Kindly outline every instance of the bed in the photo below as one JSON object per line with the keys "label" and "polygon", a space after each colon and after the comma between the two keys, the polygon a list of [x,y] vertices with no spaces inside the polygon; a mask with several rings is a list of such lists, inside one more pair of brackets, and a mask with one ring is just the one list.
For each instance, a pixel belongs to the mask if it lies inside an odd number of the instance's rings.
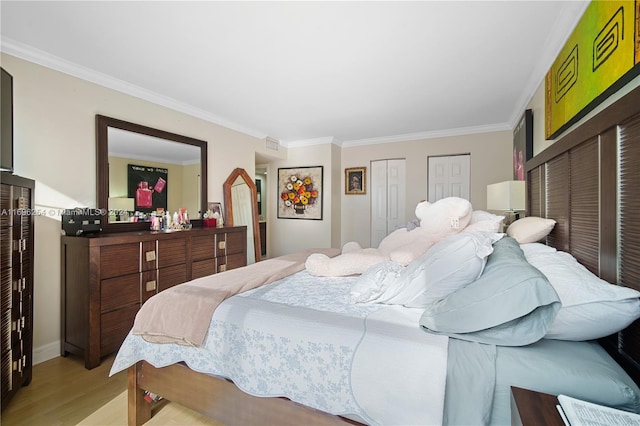
{"label": "bed", "polygon": [[[146,390],[228,424],[509,424],[509,386],[517,386],[554,394],[563,393],[631,411],[640,411],[640,391],[633,380],[638,380],[638,322],[625,323],[638,304],[623,293],[640,289],[640,220],[637,216],[640,202],[634,191],[640,184],[640,88],[636,88],[527,163],[527,217],[540,219],[535,231],[551,218],[555,225],[540,238],[547,244],[525,243],[520,231],[531,234],[531,224],[495,242],[479,277],[429,309],[388,305],[342,303],[338,308],[323,307],[321,298],[348,294],[363,277],[313,280],[297,267],[291,274],[227,299],[217,305],[205,341],[230,348],[217,363],[228,370],[211,372],[198,357],[205,350],[198,346],[149,343],[130,333],[118,354],[112,372],[128,368],[129,424],[143,424],[151,416],[151,405],[144,400]],[[544,275],[544,268],[554,280],[564,269],[588,278],[572,280],[573,275],[563,276],[566,296],[584,293],[588,303],[591,291],[576,291],[576,284],[600,279],[619,284],[613,297],[596,307],[598,315],[607,315],[607,321],[594,321],[589,312],[587,325],[566,314],[559,328],[554,320],[571,305],[545,290],[518,293],[522,304],[506,304],[538,313],[516,321],[518,331],[526,327],[534,333],[514,333],[514,322],[497,320],[488,329],[482,322],[496,315],[468,315],[468,294],[485,289],[476,282],[498,285],[491,277],[499,264],[499,251],[509,263],[513,253]],[[251,355],[246,357],[230,336],[242,326],[254,334]],[[287,369],[312,352],[327,355],[314,359],[315,365]],[[291,292],[299,282],[307,283],[307,301]],[[558,257],[565,263],[550,265],[549,259]],[[244,358],[243,367],[255,368],[241,371],[236,364]],[[270,378],[284,374],[283,385]],[[269,331],[268,324],[278,324],[277,331]],[[573,300],[573,306],[592,305]],[[353,368],[346,378],[343,366]],[[307,349],[288,344],[303,342]],[[612,334],[607,327],[623,327]]]}

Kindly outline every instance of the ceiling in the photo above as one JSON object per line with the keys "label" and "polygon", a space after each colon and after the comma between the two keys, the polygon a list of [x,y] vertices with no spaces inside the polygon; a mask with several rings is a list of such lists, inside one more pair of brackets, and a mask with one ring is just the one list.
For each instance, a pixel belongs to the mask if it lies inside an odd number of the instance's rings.
{"label": "ceiling", "polygon": [[348,145],[512,129],[589,2],[580,1],[493,1],[321,2],[107,1],[4,1],[0,2],[2,51],[261,138],[269,136],[289,145],[325,141]]}

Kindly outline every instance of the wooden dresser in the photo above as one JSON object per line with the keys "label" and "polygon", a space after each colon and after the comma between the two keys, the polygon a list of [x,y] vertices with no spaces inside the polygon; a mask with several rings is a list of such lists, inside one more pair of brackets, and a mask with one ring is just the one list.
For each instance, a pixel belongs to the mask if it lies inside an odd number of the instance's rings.
{"label": "wooden dresser", "polygon": [[0,176],[0,211],[1,317],[0,321],[1,333],[1,391],[2,399],[1,406],[3,409],[20,387],[30,383],[32,375],[33,332],[34,225],[33,207],[34,199],[34,181],[4,172]]}
{"label": "wooden dresser", "polygon": [[166,233],[138,232],[103,234],[81,237],[61,236],[61,314],[61,353],[63,357],[70,353],[84,355],[86,369],[91,369],[99,365],[102,357],[116,351],[132,327],[135,316],[142,304],[157,292],[190,280],[246,265],[246,226],[219,228],[196,228],[186,231]]}

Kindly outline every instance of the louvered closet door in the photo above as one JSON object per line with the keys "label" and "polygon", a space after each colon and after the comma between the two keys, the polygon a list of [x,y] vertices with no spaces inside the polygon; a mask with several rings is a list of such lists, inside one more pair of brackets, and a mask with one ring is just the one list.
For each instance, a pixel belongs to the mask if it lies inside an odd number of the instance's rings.
{"label": "louvered closet door", "polygon": [[[619,131],[620,168],[619,173],[620,178],[619,189],[620,198],[619,202],[621,237],[619,244],[619,280],[627,286],[640,290],[640,220],[638,216],[640,212],[640,114],[620,126]],[[640,324],[635,324],[621,333],[619,341],[624,352],[635,355],[640,354]]]}

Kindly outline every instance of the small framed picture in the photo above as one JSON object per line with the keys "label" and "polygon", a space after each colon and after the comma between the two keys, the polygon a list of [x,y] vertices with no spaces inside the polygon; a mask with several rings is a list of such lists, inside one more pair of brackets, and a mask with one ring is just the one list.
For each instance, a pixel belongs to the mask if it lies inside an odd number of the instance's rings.
{"label": "small framed picture", "polygon": [[222,206],[221,202],[208,202],[208,209],[207,213],[211,215],[217,212],[219,216],[224,222]]}
{"label": "small framed picture", "polygon": [[358,167],[354,168],[345,168],[345,194],[350,195],[362,194],[366,194],[366,167]]}

